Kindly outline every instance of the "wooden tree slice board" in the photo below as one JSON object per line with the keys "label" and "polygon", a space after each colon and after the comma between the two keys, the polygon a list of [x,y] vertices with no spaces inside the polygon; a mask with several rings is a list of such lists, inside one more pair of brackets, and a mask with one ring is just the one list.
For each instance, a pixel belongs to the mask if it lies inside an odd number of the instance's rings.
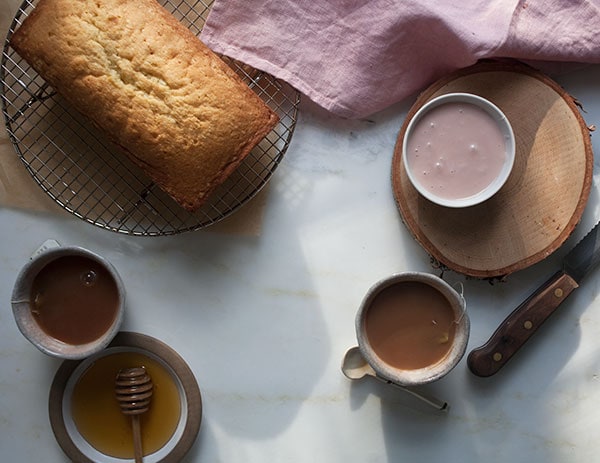
{"label": "wooden tree slice board", "polygon": [[[469,276],[484,278],[503,277],[541,261],[562,245],[579,222],[590,192],[593,170],[593,157],[589,131],[574,100],[557,84],[547,76],[524,65],[510,62],[484,62],[456,72],[437,81],[423,92],[409,111],[398,137],[392,163],[392,189],[403,221],[414,237],[441,266]],[[502,110],[512,124],[516,139],[516,157],[513,170],[505,186],[491,199],[479,205],[461,209],[446,208],[430,202],[418,194],[408,179],[402,160],[402,142],[409,120],[424,103],[439,95],[454,92],[474,93],[490,100]]]}

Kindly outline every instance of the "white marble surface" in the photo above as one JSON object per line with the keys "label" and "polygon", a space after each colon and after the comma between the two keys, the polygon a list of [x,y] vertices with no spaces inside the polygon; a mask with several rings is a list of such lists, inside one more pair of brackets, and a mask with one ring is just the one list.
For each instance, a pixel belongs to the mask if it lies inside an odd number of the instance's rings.
{"label": "white marble surface", "polygon": [[[71,219],[0,208],[0,299],[0,446],[3,462],[66,462],[50,428],[47,411],[48,391],[59,361],[42,355],[19,334],[11,314],[10,295],[17,272],[34,249],[47,238],[87,247],[106,256],[117,267],[129,292],[124,329],[152,335],[176,349],[194,370],[204,399],[204,415],[200,433],[185,462],[299,462],[504,461],[588,462],[597,460],[600,389],[600,271],[593,273],[506,367],[492,378],[480,379],[468,372],[465,359],[445,378],[425,389],[451,403],[449,414],[437,414],[405,394],[369,379],[352,383],[341,374],[340,365],[345,351],[355,344],[354,316],[365,291],[379,278],[398,271],[417,270],[434,272],[427,256],[405,229],[395,206],[390,185],[390,164],[396,136],[411,101],[394,106],[364,122],[335,119],[304,99],[293,143],[269,187],[261,233],[257,236],[243,236],[204,231],[163,238],[126,237]],[[564,246],[545,261],[494,285],[448,272],[444,277],[449,282],[463,281],[472,325],[469,349],[481,345],[508,313],[559,267],[561,257],[600,217],[596,177],[582,223]],[[600,122],[600,65],[555,77],[584,104],[587,124]],[[595,152],[600,152],[598,134],[592,137]]]}

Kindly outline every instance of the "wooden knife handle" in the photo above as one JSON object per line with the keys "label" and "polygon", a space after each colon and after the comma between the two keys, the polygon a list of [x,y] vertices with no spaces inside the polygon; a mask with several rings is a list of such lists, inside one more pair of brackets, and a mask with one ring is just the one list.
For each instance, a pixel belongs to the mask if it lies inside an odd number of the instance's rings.
{"label": "wooden knife handle", "polygon": [[542,324],[558,307],[574,289],[578,288],[578,282],[562,271],[555,274],[534,293],[514,310],[501,324],[484,345],[471,351],[468,356],[467,363],[469,368],[473,374],[483,377],[488,377],[500,370],[516,352],[537,330]]}

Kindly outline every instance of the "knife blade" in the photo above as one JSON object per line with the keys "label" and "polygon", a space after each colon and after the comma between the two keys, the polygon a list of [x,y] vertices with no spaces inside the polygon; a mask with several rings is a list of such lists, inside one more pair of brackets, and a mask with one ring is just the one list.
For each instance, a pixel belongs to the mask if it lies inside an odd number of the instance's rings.
{"label": "knife blade", "polygon": [[562,262],[562,268],[553,275],[511,313],[499,326],[486,343],[470,352],[467,359],[467,364],[471,372],[477,376],[488,377],[499,371],[554,312],[560,305],[580,284],[584,277],[596,267],[600,261],[600,221],[564,258]]}

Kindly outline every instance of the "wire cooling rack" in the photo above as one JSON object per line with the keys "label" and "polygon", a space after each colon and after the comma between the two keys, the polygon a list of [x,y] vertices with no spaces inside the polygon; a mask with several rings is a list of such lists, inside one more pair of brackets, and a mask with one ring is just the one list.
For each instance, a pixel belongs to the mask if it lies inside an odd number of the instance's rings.
{"label": "wire cooling rack", "polygon": [[[35,181],[61,207],[85,221],[102,228],[126,234],[150,236],[167,235],[204,228],[227,217],[251,199],[269,180],[281,161],[290,143],[295,127],[300,96],[296,90],[270,75],[226,57],[222,57],[236,72],[280,117],[280,122],[260,143],[229,178],[211,196],[208,202],[194,213],[186,212],[137,168],[109,141],[56,94],[9,45],[11,36],[35,6],[38,0],[25,0],[14,17],[4,45],[0,67],[0,94],[7,131],[18,155]],[[162,4],[197,36],[201,31],[213,2],[186,0],[175,1],[163,0]]]}

